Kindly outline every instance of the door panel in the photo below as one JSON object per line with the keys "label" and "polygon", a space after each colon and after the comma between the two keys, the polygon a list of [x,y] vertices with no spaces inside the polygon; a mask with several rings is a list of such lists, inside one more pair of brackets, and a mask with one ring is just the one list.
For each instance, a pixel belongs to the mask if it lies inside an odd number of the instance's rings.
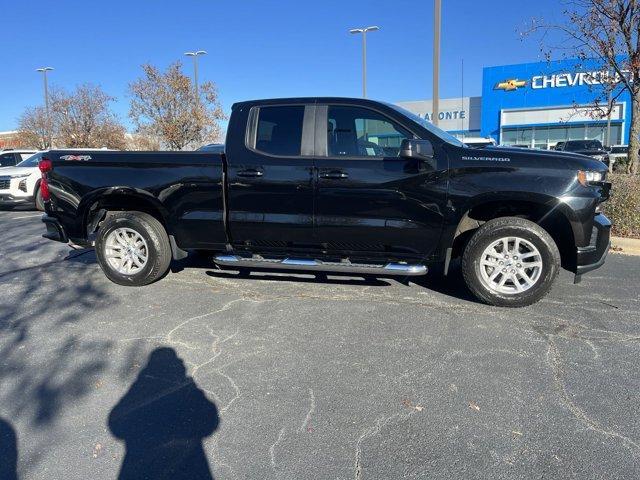
{"label": "door panel", "polygon": [[229,156],[228,177],[229,224],[233,244],[249,246],[299,246],[313,243],[313,156],[301,154],[310,150],[308,144],[313,146],[314,124],[314,107],[306,107],[311,110],[305,114],[305,105],[254,107],[249,114],[248,124],[254,129],[248,133],[247,145],[241,150],[241,154],[235,153]]}
{"label": "door panel", "polygon": [[408,131],[377,112],[359,107],[343,106],[329,106],[327,115],[321,120],[327,131],[327,157],[316,157],[317,179],[317,193],[315,213],[315,234],[318,241],[328,250],[352,250],[388,253],[420,258],[431,254],[437,246],[443,222],[443,210],[446,203],[447,182],[444,174],[446,159],[438,148],[434,164],[415,160],[409,160],[398,157],[400,141],[413,135]]}

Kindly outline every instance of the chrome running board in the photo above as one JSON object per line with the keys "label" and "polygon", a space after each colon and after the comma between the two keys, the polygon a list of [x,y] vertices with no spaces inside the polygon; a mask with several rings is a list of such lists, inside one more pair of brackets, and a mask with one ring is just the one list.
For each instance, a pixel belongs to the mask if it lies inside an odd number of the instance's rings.
{"label": "chrome running board", "polygon": [[381,264],[358,264],[347,261],[337,262],[329,262],[312,259],[299,259],[295,258],[271,259],[260,257],[247,258],[234,255],[217,255],[213,260],[216,265],[235,268],[263,268],[285,270],[293,270],[316,271],[340,273],[406,276],[418,276],[425,275],[428,270],[426,266],[421,264],[393,263]]}

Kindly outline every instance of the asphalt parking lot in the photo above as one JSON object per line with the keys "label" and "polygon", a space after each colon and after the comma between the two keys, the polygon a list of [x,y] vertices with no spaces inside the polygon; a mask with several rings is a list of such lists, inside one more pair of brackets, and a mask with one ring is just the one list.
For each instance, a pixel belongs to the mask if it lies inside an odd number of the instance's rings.
{"label": "asphalt parking lot", "polygon": [[445,281],[434,277],[408,284],[394,280],[251,273],[249,278],[216,270],[199,259],[187,259],[159,283],[141,289],[112,285],[102,274],[91,251],[78,251],[40,238],[43,228],[35,211],[0,211],[0,466],[10,470],[15,455],[20,479],[105,479],[118,478],[160,478],[176,460],[191,466],[183,478],[207,478],[208,468],[215,479],[578,478],[639,478],[640,470],[640,257],[611,254],[606,265],[574,286],[570,275],[564,272],[552,294],[537,305],[521,310],[498,309],[475,303],[456,277]]}

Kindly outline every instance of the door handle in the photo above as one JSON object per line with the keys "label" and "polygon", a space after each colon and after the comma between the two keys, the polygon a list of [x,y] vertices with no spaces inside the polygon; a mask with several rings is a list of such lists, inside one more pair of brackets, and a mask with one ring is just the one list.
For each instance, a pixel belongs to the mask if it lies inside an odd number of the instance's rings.
{"label": "door handle", "polygon": [[252,168],[250,169],[240,170],[237,172],[237,176],[242,177],[259,177],[263,176],[264,173],[262,169],[258,169]]}
{"label": "door handle", "polygon": [[324,172],[319,174],[319,177],[325,179],[346,179],[350,176],[348,174],[342,171],[330,171],[328,172]]}

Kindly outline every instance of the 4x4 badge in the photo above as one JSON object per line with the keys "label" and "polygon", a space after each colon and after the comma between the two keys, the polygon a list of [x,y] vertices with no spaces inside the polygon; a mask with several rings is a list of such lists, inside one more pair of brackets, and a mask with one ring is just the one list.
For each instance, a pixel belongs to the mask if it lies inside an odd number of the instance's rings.
{"label": "4x4 badge", "polygon": [[86,161],[91,160],[91,156],[87,155],[65,155],[60,157],[61,160],[72,161]]}

